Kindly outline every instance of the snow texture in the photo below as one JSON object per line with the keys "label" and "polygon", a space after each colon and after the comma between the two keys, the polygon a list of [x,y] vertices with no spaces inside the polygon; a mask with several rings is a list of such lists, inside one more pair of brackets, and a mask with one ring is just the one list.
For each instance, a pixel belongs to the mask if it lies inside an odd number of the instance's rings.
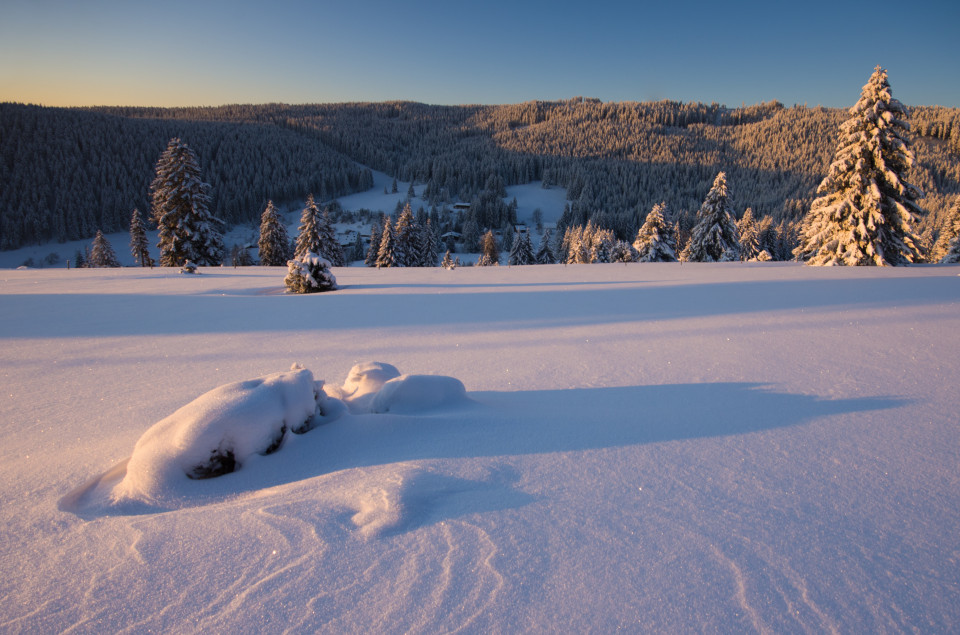
{"label": "snow texture", "polygon": [[[284,292],[283,271],[265,267],[203,268],[203,276],[182,276],[171,268],[5,270],[0,277],[0,498],[0,630],[13,633],[216,632],[420,633],[459,632],[955,632],[960,621],[960,474],[957,470],[960,355],[960,287],[955,266],[809,268],[795,263],[618,263],[575,266],[337,269],[338,292],[297,297]],[[240,468],[215,478],[192,479],[184,472],[230,437]],[[263,455],[284,425],[289,428],[275,452]],[[230,436],[227,413],[244,432]],[[314,411],[308,432],[292,433]],[[167,419],[168,436],[150,430]],[[298,360],[307,369],[280,372]]]}

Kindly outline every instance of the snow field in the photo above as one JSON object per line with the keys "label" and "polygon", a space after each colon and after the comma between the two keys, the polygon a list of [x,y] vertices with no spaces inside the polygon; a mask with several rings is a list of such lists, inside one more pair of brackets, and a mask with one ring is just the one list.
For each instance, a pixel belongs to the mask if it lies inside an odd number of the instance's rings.
{"label": "snow field", "polygon": [[[192,278],[167,270],[7,271],[0,278],[0,367],[5,393],[0,403],[0,516],[6,539],[0,545],[0,628],[8,632],[251,631],[481,632],[902,631],[951,632],[960,620],[957,463],[960,294],[955,268],[930,266],[897,269],[811,268],[788,264],[702,265],[672,263],[403,270],[335,269],[342,290],[308,297],[282,293],[282,269],[206,269]],[[64,496],[127,458],[151,427],[210,391],[289,368],[299,361],[344,408],[337,417],[301,435],[289,435],[273,455],[252,454],[236,472],[205,480],[178,479],[177,495],[160,506],[132,502],[71,512],[57,508]],[[412,409],[372,413],[366,403],[401,374],[451,377],[450,399],[426,401],[416,378],[410,384]],[[356,365],[379,358],[387,363],[351,374]]]}

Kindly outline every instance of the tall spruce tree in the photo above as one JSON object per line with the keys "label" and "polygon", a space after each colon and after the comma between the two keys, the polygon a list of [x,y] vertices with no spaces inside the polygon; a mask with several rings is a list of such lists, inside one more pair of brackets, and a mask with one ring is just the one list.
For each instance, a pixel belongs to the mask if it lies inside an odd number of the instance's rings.
{"label": "tall spruce tree", "polygon": [[892,96],[886,71],[877,66],[861,93],[860,99],[849,111],[851,117],[841,125],[834,159],[801,226],[800,243],[794,251],[796,257],[812,265],[901,265],[913,262],[921,257],[912,228],[915,217],[922,212],[916,201],[924,194],[905,179],[915,160],[910,144],[906,108]]}
{"label": "tall spruce tree", "polygon": [[411,207],[408,202],[402,209],[394,229],[394,257],[396,265],[402,267],[417,266],[417,232]]}
{"label": "tall spruce tree", "polygon": [[940,262],[944,264],[955,264],[960,263],[960,197],[955,202],[953,206],[949,223],[949,236],[947,244],[947,251]]}
{"label": "tall spruce tree", "polygon": [[644,223],[639,230],[633,246],[637,253],[637,262],[672,262],[677,260],[676,251],[676,238],[673,226],[664,219],[668,208],[664,201],[655,205],[648,214]]}
{"label": "tall spruce tree", "polygon": [[747,208],[741,218],[737,223],[738,232],[740,243],[740,258],[745,261],[753,259],[757,256],[760,250],[759,245],[759,228],[757,223],[754,218],[752,208]]}
{"label": "tall spruce tree", "polygon": [[508,260],[508,265],[525,265],[534,264],[535,257],[528,232],[515,232],[513,242],[509,253]]}
{"label": "tall spruce tree", "polygon": [[378,222],[374,222],[371,226],[370,244],[366,254],[365,263],[368,267],[373,267],[377,266],[377,262],[382,236],[382,224]]}
{"label": "tall spruce tree", "polygon": [[89,256],[85,266],[93,268],[113,268],[121,266],[111,245],[108,240],[104,237],[101,231],[98,229],[96,235],[93,241]]}
{"label": "tall spruce tree", "polygon": [[386,267],[398,267],[395,255],[395,240],[392,222],[389,216],[385,216],[384,225],[381,234],[381,238],[376,263],[377,268]]}
{"label": "tall spruce tree", "polygon": [[308,195],[304,209],[302,210],[294,254],[294,258],[300,258],[309,253],[321,254],[320,227],[320,212],[314,200],[313,193]]}
{"label": "tall spruce tree", "polygon": [[480,257],[478,261],[478,266],[494,266],[499,265],[499,249],[496,238],[492,230],[488,230],[481,240],[481,250]]}
{"label": "tall spruce tree", "polygon": [[539,247],[535,255],[535,260],[536,264],[554,264],[556,259],[550,245],[551,238],[549,230],[543,233]]}
{"label": "tall spruce tree", "polygon": [[209,209],[210,197],[210,186],[202,180],[199,162],[191,149],[178,138],[172,138],[156,164],[156,176],[151,184],[152,218],[157,223],[161,266],[182,266],[189,260],[198,265],[220,265],[225,251],[221,232],[222,222],[211,214]]}
{"label": "tall spruce tree", "polygon": [[142,218],[138,209],[135,208],[132,214],[130,226],[130,248],[135,261],[139,266],[152,268],[155,264],[149,252],[149,242],[146,235],[146,228]]}
{"label": "tall spruce tree", "polygon": [[320,218],[319,230],[320,250],[319,255],[329,261],[332,266],[337,267],[345,266],[346,262],[343,250],[337,238],[334,224],[332,220],[329,207],[325,207]]}
{"label": "tall spruce tree", "polygon": [[260,234],[258,242],[260,265],[265,266],[286,266],[290,258],[289,249],[289,240],[287,232],[279,213],[272,201],[268,201],[267,205],[261,217]]}
{"label": "tall spruce tree", "polygon": [[697,214],[697,222],[692,231],[691,238],[683,254],[684,260],[694,262],[718,262],[736,260],[739,256],[739,241],[733,211],[728,199],[726,175],[720,171]]}

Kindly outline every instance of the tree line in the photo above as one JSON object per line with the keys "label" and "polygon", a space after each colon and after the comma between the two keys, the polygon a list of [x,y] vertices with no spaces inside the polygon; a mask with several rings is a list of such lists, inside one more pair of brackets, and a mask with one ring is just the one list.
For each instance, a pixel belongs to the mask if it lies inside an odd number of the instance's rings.
{"label": "tree line", "polygon": [[[257,221],[268,199],[287,204],[312,192],[321,201],[372,186],[372,176],[360,164],[421,185],[431,205],[473,200],[477,235],[510,222],[511,211],[488,193],[501,187],[538,180],[567,189],[569,204],[560,229],[591,224],[612,231],[617,240],[630,241],[654,205],[664,202],[683,231],[690,231],[704,195],[719,172],[727,174],[731,198],[740,210],[750,207],[758,220],[769,217],[774,225],[798,221],[816,197],[816,188],[827,172],[846,110],[767,103],[743,107],[666,101],[606,103],[581,97],[568,100],[496,106],[434,106],[408,102],[297,105],[275,104],[172,109],[154,108],[62,109],[0,103],[0,248],[8,249],[33,242],[91,237],[97,230],[114,231],[124,228],[134,207],[146,208],[153,163],[170,137],[180,136],[197,152],[212,188],[211,211],[228,224]],[[924,245],[936,245],[950,222],[950,205],[960,190],[960,110],[934,106],[909,109],[917,161],[910,180],[926,194],[920,205],[927,213],[916,228]]]}

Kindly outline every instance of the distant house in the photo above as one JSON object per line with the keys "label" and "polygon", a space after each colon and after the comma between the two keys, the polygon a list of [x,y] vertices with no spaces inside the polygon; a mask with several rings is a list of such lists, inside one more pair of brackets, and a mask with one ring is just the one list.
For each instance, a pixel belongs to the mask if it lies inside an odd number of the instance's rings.
{"label": "distant house", "polygon": [[527,225],[523,224],[514,224],[514,231],[519,234],[525,234],[529,233],[529,229]]}
{"label": "distant house", "polygon": [[471,207],[470,203],[464,203],[455,203],[453,206],[454,211],[468,211]]}

